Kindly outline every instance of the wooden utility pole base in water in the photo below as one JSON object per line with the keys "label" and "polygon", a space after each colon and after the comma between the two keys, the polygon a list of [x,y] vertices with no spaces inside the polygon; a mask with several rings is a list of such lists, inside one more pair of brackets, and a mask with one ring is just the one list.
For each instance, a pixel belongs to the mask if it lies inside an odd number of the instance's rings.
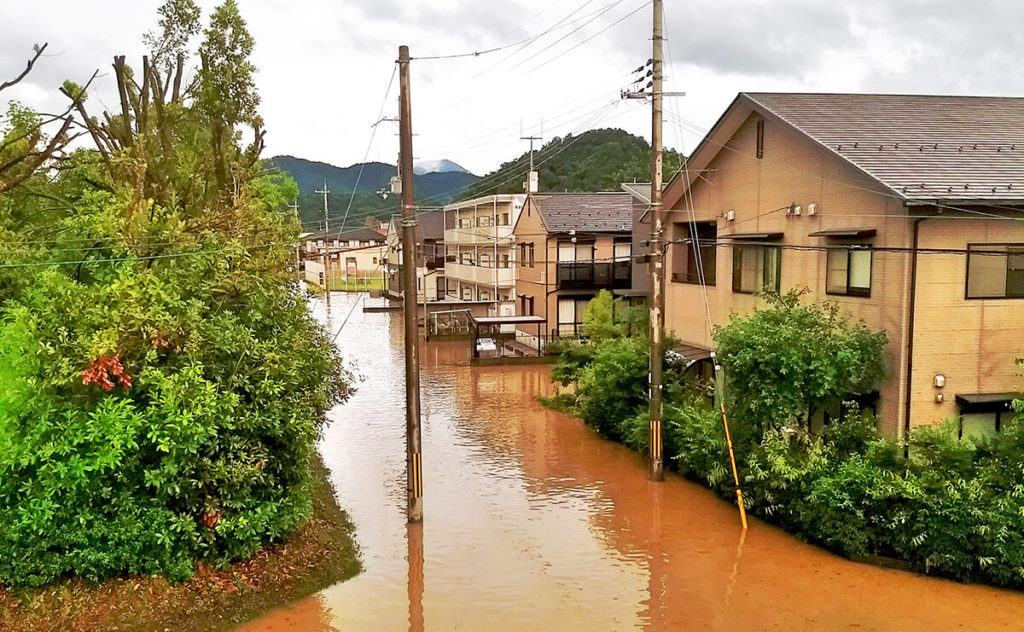
{"label": "wooden utility pole base in water", "polygon": [[399,108],[400,140],[399,174],[402,184],[402,264],[401,268],[403,281],[407,427],[407,491],[408,495],[407,522],[420,522],[423,517],[423,490],[420,409],[420,384],[418,350],[416,255],[415,249],[416,239],[417,211],[414,198],[414,184],[409,67],[410,59],[408,46],[400,46],[398,59],[400,80]]}

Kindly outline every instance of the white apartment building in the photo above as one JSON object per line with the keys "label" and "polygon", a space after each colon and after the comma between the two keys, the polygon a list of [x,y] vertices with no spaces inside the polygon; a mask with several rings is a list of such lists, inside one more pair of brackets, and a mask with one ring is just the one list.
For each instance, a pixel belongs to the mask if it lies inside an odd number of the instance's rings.
{"label": "white apartment building", "polygon": [[[490,302],[492,312],[496,315],[509,310],[514,314],[515,288],[515,238],[513,228],[525,204],[526,196],[522,194],[498,194],[450,204],[444,207],[445,219],[444,239],[446,255],[445,271],[447,299],[469,302]],[[511,306],[508,310],[503,310],[502,305]]]}

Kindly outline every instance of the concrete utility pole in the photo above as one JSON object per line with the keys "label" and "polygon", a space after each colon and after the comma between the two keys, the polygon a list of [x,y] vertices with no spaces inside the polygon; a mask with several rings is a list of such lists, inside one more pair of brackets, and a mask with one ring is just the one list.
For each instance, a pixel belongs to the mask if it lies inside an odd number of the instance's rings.
{"label": "concrete utility pole", "polygon": [[650,248],[651,254],[649,265],[650,281],[649,311],[650,341],[649,388],[649,478],[653,481],[663,481],[664,475],[662,424],[663,367],[664,299],[664,288],[665,276],[664,211],[662,203],[663,157],[662,153],[663,45],[663,0],[653,0],[652,110],[652,139]]}
{"label": "concrete utility pole", "polygon": [[330,305],[330,294],[332,282],[332,277],[331,272],[333,261],[333,256],[331,252],[330,244],[328,214],[328,195],[330,192],[327,186],[326,178],[324,181],[323,190],[313,191],[317,194],[322,194],[324,202],[324,217],[325,247],[327,255],[325,260],[324,277],[325,293],[327,304]]}
{"label": "concrete utility pole", "polygon": [[316,194],[322,194],[324,202],[324,231],[329,233],[328,205],[328,195],[330,192],[327,186],[326,178],[324,181],[323,189],[315,191]]}
{"label": "concrete utility pole", "polygon": [[415,248],[416,240],[417,211],[414,199],[414,183],[409,66],[410,62],[409,47],[404,45],[399,47],[399,65],[400,87],[399,99],[400,143],[399,172],[402,183],[402,254],[403,295],[404,301],[407,431],[407,493],[408,497],[407,520],[411,523],[423,521],[423,491],[420,410],[420,390],[417,323],[416,258]]}

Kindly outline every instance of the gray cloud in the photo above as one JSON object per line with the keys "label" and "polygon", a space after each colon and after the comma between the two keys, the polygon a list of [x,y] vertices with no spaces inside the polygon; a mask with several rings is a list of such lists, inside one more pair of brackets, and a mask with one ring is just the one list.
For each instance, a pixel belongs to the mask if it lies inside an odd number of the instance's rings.
{"label": "gray cloud", "polygon": [[[666,0],[667,26],[674,66],[670,70],[671,89],[689,93],[672,105],[699,127],[708,128],[736,92],[747,90],[815,90],[1010,94],[1024,92],[1024,76],[1014,71],[1024,55],[1024,4],[997,0],[860,0],[841,4],[816,0],[722,0],[712,3]],[[277,0],[239,0],[257,43],[255,57],[272,152],[290,153],[342,165],[362,160],[399,44],[409,44],[414,56],[468,52],[506,44],[539,33],[578,8],[573,26],[612,0],[554,0]],[[416,62],[413,72],[417,153],[422,158],[449,158],[483,172],[523,150],[517,134],[520,119],[529,127],[544,118],[546,135],[565,135],[628,81],[622,77],[650,56],[650,7],[641,0],[624,0],[603,16],[570,35],[571,27],[559,29],[506,60],[514,48],[478,58]],[[49,41],[55,57],[44,58],[25,84],[3,94],[47,111],[65,102],[55,89],[66,78],[84,82],[96,68],[107,74],[94,89],[93,111],[114,103],[110,58],[121,52],[138,64],[142,33],[153,27],[161,0],[104,0],[102,10],[82,11],[77,0],[50,0],[44,9],[30,3],[0,2],[0,78],[17,74],[35,42]],[[640,111],[604,122],[647,136],[649,126],[645,116]],[[378,134],[369,156],[393,160],[395,140],[390,132]],[[384,114],[395,112],[393,89]],[[199,0],[206,11],[220,0]],[[446,155],[425,155],[433,147]],[[641,6],[636,15],[614,23]],[[573,49],[606,27],[607,31]]]}

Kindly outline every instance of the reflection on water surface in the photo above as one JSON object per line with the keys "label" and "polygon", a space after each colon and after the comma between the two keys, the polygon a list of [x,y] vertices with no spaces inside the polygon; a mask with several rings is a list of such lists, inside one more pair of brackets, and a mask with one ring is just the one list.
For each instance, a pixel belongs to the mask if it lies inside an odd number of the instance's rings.
{"label": "reflection on water surface", "polygon": [[[346,357],[366,379],[350,402],[333,411],[321,446],[342,506],[355,522],[366,572],[300,603],[242,627],[247,631],[645,630],[1020,630],[1024,619],[1024,594],[970,586],[852,563],[805,544],[755,519],[745,537],[737,525],[736,509],[700,487],[670,474],[662,484],[647,482],[643,460],[620,445],[601,439],[579,422],[536,404],[535,396],[553,392],[547,367],[470,368],[467,342],[431,343],[423,347],[425,523],[411,529],[405,524],[404,377],[400,313],[364,313],[357,307],[337,339]],[[335,293],[329,317],[320,301],[317,310],[336,329],[344,321],[355,297]]]}

